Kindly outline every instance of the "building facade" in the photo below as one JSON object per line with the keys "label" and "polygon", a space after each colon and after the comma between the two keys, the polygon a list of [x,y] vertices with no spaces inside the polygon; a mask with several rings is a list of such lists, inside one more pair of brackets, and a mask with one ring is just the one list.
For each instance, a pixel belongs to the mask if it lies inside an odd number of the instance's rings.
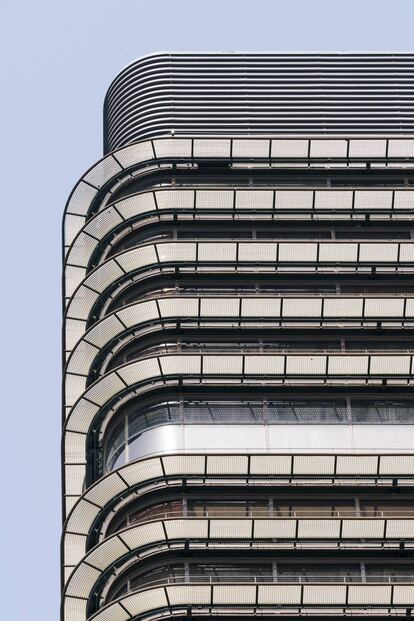
{"label": "building facade", "polygon": [[205,618],[380,617],[407,618],[414,607],[414,438],[412,389],[414,322],[414,54],[159,54],[140,59],[122,71],[109,88],[104,107],[104,157],[81,178],[69,198],[64,217],[64,315],[62,621],[112,621]]}

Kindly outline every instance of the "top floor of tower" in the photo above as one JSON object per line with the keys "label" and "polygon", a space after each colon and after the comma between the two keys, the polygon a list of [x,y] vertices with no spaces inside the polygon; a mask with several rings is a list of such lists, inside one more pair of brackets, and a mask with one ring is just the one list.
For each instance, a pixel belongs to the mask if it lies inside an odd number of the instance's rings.
{"label": "top floor of tower", "polygon": [[414,134],[414,53],[175,53],[150,54],[133,62],[115,78],[107,92],[104,108],[104,150],[105,154],[145,138],[176,135],[308,135],[391,135]]}

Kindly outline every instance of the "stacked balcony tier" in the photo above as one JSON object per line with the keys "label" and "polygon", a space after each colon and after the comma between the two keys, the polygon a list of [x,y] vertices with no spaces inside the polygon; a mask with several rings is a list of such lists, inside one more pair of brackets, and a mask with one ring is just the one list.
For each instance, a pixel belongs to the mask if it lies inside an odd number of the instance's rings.
{"label": "stacked balcony tier", "polygon": [[414,342],[414,140],[395,137],[162,138],[138,142],[106,156],[80,180],[69,199],[65,219],[63,447],[64,510],[63,559],[63,621],[73,621],[219,615],[405,615],[414,602],[414,508],[414,427],[412,386]]}

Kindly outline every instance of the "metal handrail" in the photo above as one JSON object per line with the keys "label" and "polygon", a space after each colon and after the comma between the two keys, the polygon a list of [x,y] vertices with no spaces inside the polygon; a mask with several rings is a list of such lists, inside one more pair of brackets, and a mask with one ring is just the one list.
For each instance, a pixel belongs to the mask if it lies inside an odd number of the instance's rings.
{"label": "metal handrail", "polygon": [[387,349],[375,348],[368,349],[364,348],[346,349],[342,349],[338,347],[332,348],[309,348],[263,347],[258,344],[251,348],[231,344],[227,347],[214,347],[214,343],[210,343],[206,342],[206,347],[192,346],[189,344],[184,345],[168,344],[160,344],[147,348],[138,354],[130,356],[130,360],[134,360],[152,355],[175,354],[186,354],[209,355],[229,354],[250,355],[254,354],[285,355],[349,355],[359,354],[370,355],[400,355],[404,354],[409,355],[413,353],[413,348],[400,348],[396,347]]}
{"label": "metal handrail", "polygon": [[173,519],[264,519],[262,518],[271,519],[302,518],[311,519],[336,519],[345,518],[349,519],[372,518],[380,519],[389,518],[405,519],[414,518],[414,509],[405,511],[397,510],[356,510],[351,509],[347,510],[319,511],[315,508],[308,511],[304,510],[297,510],[275,511],[263,509],[253,509],[244,513],[236,511],[223,507],[223,510],[218,510],[202,509],[199,511],[188,510],[161,511],[137,517],[129,521],[129,525],[145,523],[144,522]]}
{"label": "metal handrail", "polygon": [[272,584],[289,583],[298,584],[321,583],[338,583],[342,584],[355,583],[368,584],[366,583],[384,584],[407,583],[414,583],[414,574],[378,575],[367,575],[357,574],[343,575],[326,572],[326,573],[303,575],[291,573],[292,574],[261,575],[259,576],[247,574],[223,574],[219,576],[214,576],[191,574],[179,576],[171,576],[147,581],[143,580],[135,587],[128,592],[133,592],[139,589],[158,586],[162,585],[165,586],[173,584],[212,584],[231,583]]}
{"label": "metal handrail", "polygon": [[[207,289],[203,290],[201,287],[197,290],[193,291],[178,291],[172,287],[168,292],[165,288],[161,291],[144,293],[138,300],[143,300],[175,297],[214,298],[218,297],[223,298],[229,297],[238,298],[248,297],[251,298],[267,298],[272,297],[277,299],[286,297],[293,298],[340,298],[377,299],[388,298],[391,296],[385,292],[381,294],[367,293],[346,293],[334,291],[326,292],[310,291],[306,292],[290,291],[286,290],[282,292],[278,291],[274,292],[268,291],[254,292],[250,290],[238,290],[233,292],[218,290]],[[412,299],[414,295],[409,293],[393,292],[391,298],[407,298]],[[270,321],[279,321],[292,318],[286,317],[274,317]],[[342,319],[354,320],[359,318],[346,316]],[[232,320],[232,317],[225,317],[220,320]],[[318,320],[318,317],[311,317],[306,320]],[[343,318],[335,316],[331,319],[339,320]],[[248,320],[250,317],[241,317],[243,321]],[[190,319],[197,322],[198,316]],[[375,320],[371,317],[366,317],[367,320]],[[268,317],[259,319],[269,321]],[[383,320],[388,320],[389,318],[380,317]],[[212,318],[208,317],[205,319],[209,320]]]}

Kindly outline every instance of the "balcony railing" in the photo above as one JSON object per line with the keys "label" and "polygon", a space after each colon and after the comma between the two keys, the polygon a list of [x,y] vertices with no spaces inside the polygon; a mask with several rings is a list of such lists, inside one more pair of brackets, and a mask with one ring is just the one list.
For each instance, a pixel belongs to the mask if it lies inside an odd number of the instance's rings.
{"label": "balcony railing", "polygon": [[[165,576],[152,580],[144,577],[132,586],[126,585],[126,590],[121,594],[128,594],[143,589],[181,584],[213,585],[220,584],[325,584],[378,584],[382,585],[393,584],[414,584],[414,573],[388,574],[384,575],[378,574],[366,575],[355,573],[344,574],[327,572],[302,574],[292,572],[283,574],[256,575],[237,573],[238,574],[202,575],[192,574],[173,576]],[[116,597],[110,596],[110,599],[114,599],[121,593],[117,590]]]}
{"label": "balcony railing", "polygon": [[[414,573],[410,574],[382,575],[363,575],[317,574],[301,575],[293,574],[270,576],[234,575],[230,574],[217,576],[203,576],[199,575],[181,576],[174,576],[153,581],[145,582],[145,586],[155,586],[159,584],[177,584],[190,583],[205,584],[228,583],[296,583],[300,584],[305,583],[314,583],[318,582],[327,583],[369,583],[392,584],[404,582],[405,583],[414,583]],[[144,582],[139,585],[143,586]]]}
{"label": "balcony railing", "polygon": [[186,510],[175,509],[171,511],[157,511],[136,516],[129,519],[129,525],[134,525],[154,521],[160,521],[170,519],[180,519],[184,518],[191,519],[261,519],[284,519],[288,518],[311,519],[362,519],[384,519],[388,518],[395,519],[407,519],[414,518],[414,508],[405,510],[395,509],[370,509],[358,510],[350,508],[348,509],[323,509],[316,507],[311,507],[305,510],[289,509],[274,510],[263,508],[254,508],[244,511],[223,507],[215,509],[201,509],[194,510],[190,509]]}

